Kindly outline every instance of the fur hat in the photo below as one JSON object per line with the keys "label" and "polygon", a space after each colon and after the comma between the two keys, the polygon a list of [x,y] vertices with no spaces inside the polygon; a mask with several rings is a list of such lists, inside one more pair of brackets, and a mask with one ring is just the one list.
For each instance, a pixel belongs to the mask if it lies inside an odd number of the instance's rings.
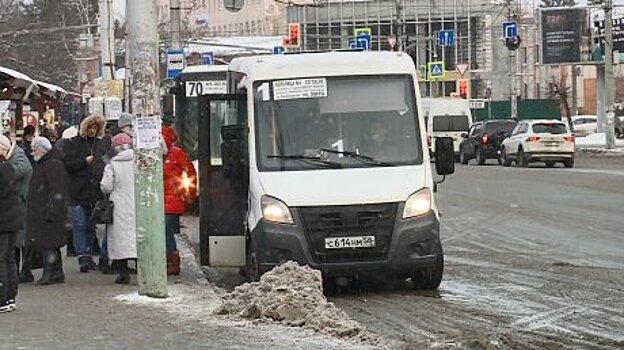
{"label": "fur hat", "polygon": [[106,121],[104,117],[97,113],[93,113],[87,117],[81,122],[79,130],[79,134],[82,138],[87,136],[87,131],[90,126],[95,125],[98,127],[98,132],[96,136],[101,137],[105,134]]}
{"label": "fur hat", "polygon": [[132,126],[133,124],[133,115],[128,113],[121,113],[121,114],[117,122],[117,125],[118,129],[121,129],[126,126]]}
{"label": "fur hat", "polygon": [[48,152],[52,149],[52,145],[48,139],[44,137],[38,136],[33,139],[31,143],[31,148],[37,148],[43,150],[47,153]]}
{"label": "fur hat", "polygon": [[112,140],[112,147],[116,147],[122,145],[132,145],[133,141],[131,137],[127,134],[122,132],[113,137]]}
{"label": "fur hat", "polygon": [[4,149],[9,150],[13,147],[12,146],[10,139],[3,135],[0,135],[0,149]]}

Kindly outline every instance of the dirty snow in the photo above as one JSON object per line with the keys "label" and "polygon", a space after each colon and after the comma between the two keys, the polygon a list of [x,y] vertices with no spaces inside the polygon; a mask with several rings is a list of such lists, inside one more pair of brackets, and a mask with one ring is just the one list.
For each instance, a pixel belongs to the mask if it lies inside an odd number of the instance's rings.
{"label": "dirty snow", "polygon": [[259,282],[247,283],[237,287],[234,291],[225,295],[223,304],[216,310],[217,314],[238,316],[245,319],[256,320],[263,322],[275,322],[283,325],[308,328],[320,333],[342,338],[346,338],[373,345],[379,344],[382,340],[360,324],[352,320],[348,315],[326,299],[323,293],[321,272],[306,266],[301,266],[295,262],[291,261],[275,268],[262,276]]}
{"label": "dirty snow", "polygon": [[[271,297],[262,297],[256,287],[262,283],[246,284],[239,287],[250,291],[249,296],[253,295],[258,310],[267,310],[269,303],[273,308],[273,316],[284,314],[292,323],[275,321],[265,318],[263,324],[256,322],[260,318],[242,317],[219,317],[226,304],[237,304],[243,309],[242,301],[235,302],[235,292],[228,294],[224,290],[210,284],[205,278],[201,269],[195,262],[195,257],[185,240],[178,240],[178,247],[182,259],[184,278],[176,279],[174,284],[169,283],[167,298],[159,299],[140,295],[136,292],[118,295],[113,298],[121,303],[156,309],[168,313],[181,321],[199,322],[209,327],[233,327],[250,339],[264,338],[271,339],[286,346],[293,343],[304,349],[322,348],[327,349],[361,349],[382,348],[381,339],[350,319],[345,313],[326,300],[322,293],[320,272],[314,270],[297,266],[295,270],[283,273],[284,267],[274,272],[270,272],[265,275],[264,280],[272,281],[267,285],[274,293],[290,295],[280,297],[281,305],[269,301]],[[305,271],[301,278],[295,278],[295,271]],[[290,325],[304,326],[303,328],[283,327]],[[316,283],[308,283],[312,274]],[[295,319],[308,316],[303,322]],[[256,293],[250,293],[254,287]]]}
{"label": "dirty snow", "polygon": [[[575,146],[584,148],[587,146],[600,146],[604,147],[606,144],[606,137],[605,133],[595,133],[589,135],[585,137],[577,137],[575,140]],[[616,139],[616,147],[624,147],[624,139]]]}

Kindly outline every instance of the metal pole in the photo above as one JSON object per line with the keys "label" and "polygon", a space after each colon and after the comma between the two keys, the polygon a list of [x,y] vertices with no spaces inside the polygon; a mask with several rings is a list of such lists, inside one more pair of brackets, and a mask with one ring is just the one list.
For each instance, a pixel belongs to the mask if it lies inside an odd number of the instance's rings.
{"label": "metal pole", "polygon": [[[510,116],[513,119],[517,119],[517,97],[516,68],[516,50],[509,49],[510,73],[510,103],[511,107]],[[509,12],[508,16],[509,20],[514,18],[513,4],[513,0],[509,0],[508,7]]]}
{"label": "metal pole", "polygon": [[615,149],[615,133],[614,124],[615,120],[614,110],[615,94],[613,58],[613,43],[612,20],[612,0],[605,0],[604,4],[605,18],[605,73],[606,107],[606,116],[605,120],[606,132],[606,149]]}
{"label": "metal pole", "polygon": [[102,71],[102,80],[105,81],[114,79],[115,54],[114,33],[112,4],[112,0],[99,0],[98,4],[99,8],[99,27]]}
{"label": "metal pole", "polygon": [[577,73],[576,75],[577,66],[572,64],[571,68],[571,72],[572,94],[572,105],[571,103],[572,110],[572,114],[574,115],[578,115],[578,99],[577,94],[578,96],[577,87]]}
{"label": "metal pole", "polygon": [[162,156],[159,140],[160,132],[159,74],[157,32],[157,6],[154,0],[134,0],[126,2],[126,10],[128,33],[126,40],[128,48],[127,52],[131,53],[130,64],[132,75],[132,105],[135,116],[135,190],[138,272],[139,294],[157,298],[167,298],[167,283],[165,249]]}
{"label": "metal pole", "polygon": [[403,0],[396,0],[395,6],[396,8],[396,38],[396,43],[398,50],[399,51],[403,51],[403,33],[402,10],[402,6],[403,8],[401,1]]}
{"label": "metal pole", "polygon": [[172,42],[171,44],[173,48],[180,49],[182,46],[180,36],[181,19],[180,16],[180,0],[170,0],[171,25],[171,32]]}

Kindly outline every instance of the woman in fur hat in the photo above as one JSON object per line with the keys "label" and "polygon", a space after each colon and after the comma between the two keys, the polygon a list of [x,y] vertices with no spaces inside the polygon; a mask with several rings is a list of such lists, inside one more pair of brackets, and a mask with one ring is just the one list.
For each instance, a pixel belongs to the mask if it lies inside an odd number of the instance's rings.
{"label": "woman in fur hat", "polygon": [[103,157],[110,148],[110,139],[104,137],[106,123],[105,118],[98,114],[92,114],[83,120],[80,125],[79,134],[68,141],[63,147],[65,155],[65,168],[67,172],[69,186],[68,190],[69,204],[71,208],[74,245],[78,259],[81,273],[97,268],[92,258],[96,229],[95,221],[92,214],[95,203],[102,197],[100,185],[104,169]]}

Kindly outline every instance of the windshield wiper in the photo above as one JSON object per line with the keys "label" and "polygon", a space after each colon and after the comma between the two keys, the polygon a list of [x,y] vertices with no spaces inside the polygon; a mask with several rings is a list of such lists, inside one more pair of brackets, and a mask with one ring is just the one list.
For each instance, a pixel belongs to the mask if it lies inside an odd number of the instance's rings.
{"label": "windshield wiper", "polygon": [[367,164],[383,166],[392,166],[392,164],[382,161],[376,159],[370,156],[364,155],[351,151],[340,151],[332,149],[322,148],[321,147],[320,151],[324,152],[344,155],[360,161],[363,163]]}
{"label": "windshield wiper", "polygon": [[341,163],[325,160],[317,156],[297,155],[267,155],[267,158],[272,159],[284,159],[299,160],[319,165],[322,165],[329,168],[342,168]]}

